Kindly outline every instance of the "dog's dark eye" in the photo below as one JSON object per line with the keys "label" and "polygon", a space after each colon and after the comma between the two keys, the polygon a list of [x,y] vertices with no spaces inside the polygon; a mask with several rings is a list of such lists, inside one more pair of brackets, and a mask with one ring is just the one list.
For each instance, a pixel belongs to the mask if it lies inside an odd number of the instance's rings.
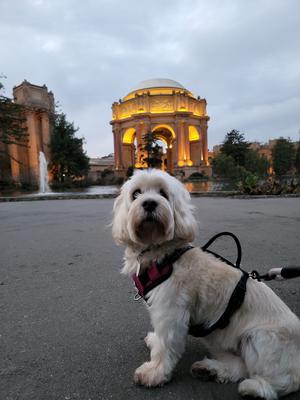
{"label": "dog's dark eye", "polygon": [[141,194],[141,190],[140,189],[136,189],[132,194],[132,199],[135,200],[138,196],[139,195]]}
{"label": "dog's dark eye", "polygon": [[168,196],[165,191],[161,189],[160,191],[160,195],[167,199],[168,201]]}

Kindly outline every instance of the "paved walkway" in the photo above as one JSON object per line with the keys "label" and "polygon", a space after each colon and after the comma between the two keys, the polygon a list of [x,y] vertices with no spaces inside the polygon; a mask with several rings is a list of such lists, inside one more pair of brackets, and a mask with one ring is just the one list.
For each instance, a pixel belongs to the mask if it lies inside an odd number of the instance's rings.
{"label": "paved walkway", "polygon": [[[123,250],[114,245],[108,225],[111,219],[112,199],[4,203],[0,204],[0,377],[0,400],[86,400],[131,399],[160,400],[199,399],[208,400],[239,399],[236,385],[221,385],[214,383],[205,383],[192,379],[189,373],[190,364],[204,356],[205,351],[195,339],[189,339],[186,352],[176,369],[173,381],[164,387],[151,390],[135,386],[132,381],[133,370],[149,357],[142,339],[150,328],[148,316],[142,303],[133,301],[133,290],[131,282],[119,274]],[[300,199],[251,199],[193,198],[200,227],[197,244],[203,243],[214,233],[224,230],[229,230],[239,235],[243,248],[243,264],[246,269],[268,270],[270,266],[299,263],[300,217]],[[300,279],[271,285],[296,313],[300,316]],[[220,242],[217,250],[234,259],[234,248],[229,239]],[[299,399],[300,393],[285,398],[289,400]]]}

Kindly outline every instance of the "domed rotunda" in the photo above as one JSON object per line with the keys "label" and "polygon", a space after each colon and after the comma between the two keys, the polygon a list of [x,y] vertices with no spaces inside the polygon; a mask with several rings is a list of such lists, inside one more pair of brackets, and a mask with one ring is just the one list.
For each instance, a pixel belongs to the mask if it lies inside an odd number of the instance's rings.
{"label": "domed rotunda", "polygon": [[181,84],[171,79],[153,79],[144,81],[133,87],[127,95],[112,105],[112,124],[114,139],[115,169],[123,175],[130,166],[137,168],[147,167],[143,150],[143,137],[150,132],[154,133],[156,138],[162,145],[162,168],[176,175],[184,173],[187,177],[194,172],[199,172],[209,175],[207,137],[207,124],[209,117],[206,112],[206,100],[195,96]]}

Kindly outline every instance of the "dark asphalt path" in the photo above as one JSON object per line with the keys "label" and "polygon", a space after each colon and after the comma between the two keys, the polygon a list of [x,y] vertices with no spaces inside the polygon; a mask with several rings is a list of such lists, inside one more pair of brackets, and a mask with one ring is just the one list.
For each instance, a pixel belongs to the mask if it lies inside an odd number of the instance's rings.
{"label": "dark asphalt path", "polygon": [[[189,339],[186,352],[176,369],[172,382],[160,389],[147,389],[135,386],[132,380],[133,370],[149,357],[143,339],[150,327],[147,313],[142,303],[133,301],[134,292],[131,282],[119,274],[123,250],[113,245],[109,225],[113,200],[78,200],[0,203],[0,400],[55,400],[158,399],[162,400],[197,399],[239,399],[236,384],[223,385],[193,380],[189,374],[190,365],[204,356],[205,351],[195,339]],[[200,224],[198,244],[203,244],[212,235],[223,230],[229,230],[239,235],[243,248],[243,266],[247,269],[267,270],[272,266],[281,266],[287,263],[299,265],[300,213],[300,199],[257,199],[195,198],[196,214]],[[273,289],[300,315],[300,278],[292,281],[272,284]],[[229,239],[223,239],[215,249],[234,259],[234,246]],[[300,399],[300,393],[285,398],[291,400]]]}

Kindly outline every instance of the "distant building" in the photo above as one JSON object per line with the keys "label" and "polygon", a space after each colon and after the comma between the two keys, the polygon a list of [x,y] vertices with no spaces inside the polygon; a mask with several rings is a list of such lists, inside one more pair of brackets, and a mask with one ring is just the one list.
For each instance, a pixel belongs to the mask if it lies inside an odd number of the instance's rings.
{"label": "distant building", "polygon": [[114,159],[114,155],[113,153],[106,156],[99,158],[90,158],[89,161],[89,165],[90,167],[88,175],[89,180],[93,182],[94,183],[101,179],[102,177],[102,172],[106,170],[107,171],[114,171],[114,165],[115,161]]}
{"label": "distant building", "polygon": [[220,151],[222,147],[222,145],[214,145],[213,148],[212,155],[213,157],[220,153]]}

